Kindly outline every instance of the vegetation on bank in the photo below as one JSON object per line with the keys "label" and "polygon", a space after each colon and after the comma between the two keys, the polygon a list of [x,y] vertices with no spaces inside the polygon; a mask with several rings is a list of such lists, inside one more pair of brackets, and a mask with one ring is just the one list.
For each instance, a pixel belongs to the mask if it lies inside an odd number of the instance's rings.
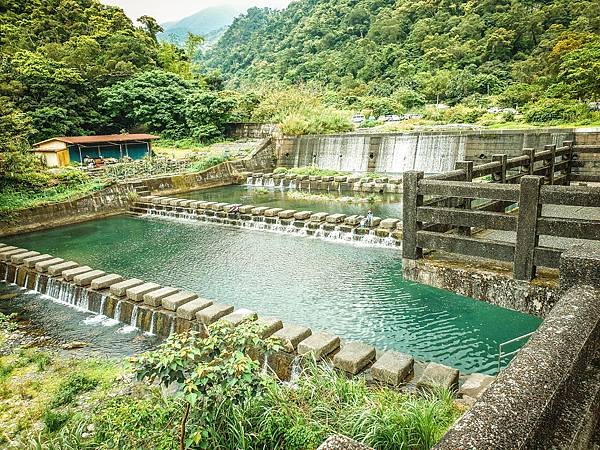
{"label": "vegetation on bank", "polygon": [[[56,449],[131,449],[144,448],[167,449],[262,449],[313,450],[332,433],[342,433],[381,449],[429,449],[436,443],[461,413],[448,392],[440,390],[424,396],[397,392],[387,388],[367,385],[363,379],[351,379],[308,359],[302,374],[293,384],[277,382],[263,370],[260,364],[247,355],[279,350],[277,340],[259,338],[260,328],[255,322],[248,322],[237,328],[218,323],[209,328],[209,338],[201,338],[194,333],[173,336],[156,350],[132,359],[132,366],[119,361],[72,357],[35,349],[14,349],[0,359],[0,419],[4,425],[0,438],[0,445],[7,448]],[[0,336],[12,332],[5,326],[0,326]],[[131,371],[142,381],[134,382]]]}
{"label": "vegetation on bank", "polygon": [[291,191],[286,194],[287,198],[296,200],[317,201],[324,201],[346,203],[366,203],[373,204],[382,201],[383,197],[375,194],[370,194],[366,196],[355,195],[351,196],[341,196],[337,194],[324,192],[322,193],[315,193],[303,191]]}

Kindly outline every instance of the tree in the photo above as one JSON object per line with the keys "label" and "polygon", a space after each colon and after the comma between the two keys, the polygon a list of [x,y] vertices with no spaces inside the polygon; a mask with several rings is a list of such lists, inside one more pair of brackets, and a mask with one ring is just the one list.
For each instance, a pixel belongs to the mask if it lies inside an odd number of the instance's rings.
{"label": "tree", "polygon": [[597,39],[569,52],[561,58],[559,79],[565,81],[581,99],[599,100],[600,96],[600,39]]}
{"label": "tree", "polygon": [[138,23],[139,22],[143,25],[144,29],[153,40],[157,41],[156,35],[164,31],[164,30],[156,20],[152,17],[144,15],[137,19]]}

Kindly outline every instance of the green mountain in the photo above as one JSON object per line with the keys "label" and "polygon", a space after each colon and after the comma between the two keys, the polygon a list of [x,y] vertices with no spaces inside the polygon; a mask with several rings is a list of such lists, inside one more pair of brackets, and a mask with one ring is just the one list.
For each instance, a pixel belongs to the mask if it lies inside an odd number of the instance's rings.
{"label": "green mountain", "polygon": [[597,63],[589,63],[600,56],[600,1],[591,0],[297,0],[281,11],[264,8],[252,8],[236,19],[210,51],[205,53],[203,62],[207,68],[220,70],[232,86],[252,86],[277,80],[288,84],[313,83],[330,88],[345,97],[360,96],[386,97],[402,91],[406,95],[417,95],[423,100],[453,103],[490,94],[507,94],[506,102],[513,105],[543,97],[593,99],[600,93],[600,77]]}
{"label": "green mountain", "polygon": [[204,9],[192,15],[175,22],[170,22],[162,24],[164,32],[157,35],[162,40],[172,42],[180,45],[184,43],[187,37],[188,32],[198,35],[203,36],[207,42],[214,41],[218,39],[226,28],[233,22],[235,17],[245,11],[228,5],[213,7]]}

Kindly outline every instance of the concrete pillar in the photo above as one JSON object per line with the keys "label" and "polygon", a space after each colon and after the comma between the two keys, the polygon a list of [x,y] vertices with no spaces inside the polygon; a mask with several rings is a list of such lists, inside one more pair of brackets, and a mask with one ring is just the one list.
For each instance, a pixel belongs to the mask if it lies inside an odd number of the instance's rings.
{"label": "concrete pillar", "polygon": [[541,214],[541,206],[539,202],[540,188],[543,182],[543,177],[527,175],[521,178],[519,204],[519,209],[517,225],[517,233],[514,257],[514,279],[521,280],[531,281],[535,276],[534,253],[539,241],[539,237],[537,233],[537,223],[538,219]]}
{"label": "concrete pillar", "polygon": [[417,221],[417,208],[423,204],[423,196],[418,195],[418,182],[423,179],[424,173],[417,171],[408,171],[403,174],[403,257],[411,260],[423,258],[422,249],[417,247],[417,233],[422,227],[422,223]]}
{"label": "concrete pillar", "polygon": [[[465,170],[465,177],[463,181],[472,182],[473,176],[473,161],[457,161],[455,164],[455,169]],[[465,236],[471,236],[471,227],[458,227],[458,234]],[[460,203],[462,205],[462,209],[470,210],[472,201],[471,199],[462,199]]]}

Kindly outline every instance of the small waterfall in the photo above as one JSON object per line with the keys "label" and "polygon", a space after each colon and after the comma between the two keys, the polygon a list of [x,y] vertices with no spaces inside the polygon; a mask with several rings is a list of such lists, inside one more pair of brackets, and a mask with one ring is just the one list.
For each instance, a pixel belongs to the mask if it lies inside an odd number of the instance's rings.
{"label": "small waterfall", "polygon": [[[34,289],[36,292],[40,292],[39,287],[40,289],[40,283],[41,277],[38,275],[36,279],[36,280],[35,284]],[[15,272],[15,277],[16,279],[16,270]],[[14,281],[12,282],[16,281],[15,279]]]}
{"label": "small waterfall", "polygon": [[297,356],[296,356],[292,362],[290,380],[288,381],[292,384],[297,384],[298,381],[302,372],[301,361],[301,357]]}
{"label": "small waterfall", "polygon": [[334,230],[329,234],[327,238],[331,240],[335,240],[342,239],[342,233],[339,226],[336,226]]}
{"label": "small waterfall", "polygon": [[80,294],[77,300],[77,306],[82,309],[89,310],[89,291],[86,289],[81,289]]}
{"label": "small waterfall", "polygon": [[[291,179],[289,183],[289,189],[292,190],[296,190],[297,188],[297,183],[295,179]],[[283,184],[283,181],[282,182]]]}
{"label": "small waterfall", "polygon": [[270,367],[268,363],[268,357],[264,355],[264,359],[262,363],[261,369],[261,373],[264,374],[268,374],[270,370]]}
{"label": "small waterfall", "polygon": [[30,272],[28,271],[26,271],[24,282],[24,286],[22,286],[26,288],[28,287],[28,283]]}
{"label": "small waterfall", "polygon": [[156,333],[156,324],[158,312],[155,309],[152,313],[150,325],[150,329],[148,333],[150,335],[155,335]]}
{"label": "small waterfall", "polygon": [[279,189],[283,190],[285,189],[284,184],[284,180],[282,177],[279,184]]}
{"label": "small waterfall", "polygon": [[309,222],[306,222],[304,225],[304,227],[298,230],[298,235],[301,236],[308,236]]}
{"label": "small waterfall", "polygon": [[172,318],[171,321],[169,333],[169,336],[175,333],[175,318]]}
{"label": "small waterfall", "polygon": [[132,313],[130,324],[131,327],[136,328],[137,328],[137,320],[139,312],[139,307],[136,303],[133,308]]}
{"label": "small waterfall", "polygon": [[114,310],[113,318],[118,321],[120,322],[120,320],[122,305],[123,302],[120,300],[118,300]]}
{"label": "small waterfall", "polygon": [[253,184],[253,178],[250,176],[248,176],[246,181],[246,185],[250,185],[249,186]]}
{"label": "small waterfall", "polygon": [[274,188],[275,186],[275,182],[273,178],[271,177],[266,179],[265,187]]}
{"label": "small waterfall", "polygon": [[102,295],[100,303],[99,313],[103,315],[105,315],[106,302],[108,297],[109,296],[103,295]]}
{"label": "small waterfall", "polygon": [[285,232],[285,228],[282,224],[280,219],[276,219],[276,222],[272,225],[271,229],[273,232],[280,233]]}
{"label": "small waterfall", "polygon": [[314,237],[319,238],[327,237],[326,236],[324,226],[325,228],[325,223],[323,223],[319,225],[318,229],[315,230]]}

